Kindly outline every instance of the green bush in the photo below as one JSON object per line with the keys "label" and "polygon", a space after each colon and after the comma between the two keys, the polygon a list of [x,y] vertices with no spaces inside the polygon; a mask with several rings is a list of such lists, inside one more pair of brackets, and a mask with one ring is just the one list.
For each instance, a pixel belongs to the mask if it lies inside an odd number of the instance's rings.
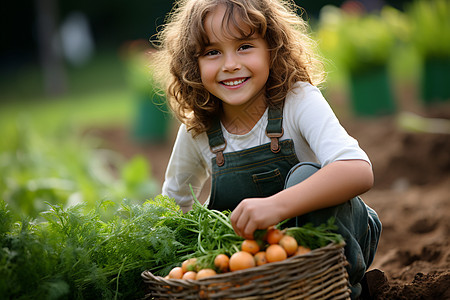
{"label": "green bush", "polygon": [[450,1],[446,0],[416,0],[409,5],[408,6],[405,12],[410,22],[411,29],[410,34],[410,38],[411,42],[414,46],[425,59],[429,59],[450,58]]}
{"label": "green bush", "polygon": [[[133,299],[142,298],[144,294],[140,273],[146,269],[161,270],[167,262],[174,263],[174,253],[182,246],[178,241],[183,237],[176,235],[179,222],[169,222],[171,216],[181,216],[183,212],[169,199],[159,196],[140,205],[127,202],[117,203],[118,207],[111,208],[110,203],[104,202],[97,207],[89,210],[81,205],[72,206],[66,209],[58,205],[47,205],[47,210],[41,214],[46,220],[41,222],[28,218],[16,219],[4,201],[0,199],[0,284],[0,299]],[[110,211],[112,218],[106,221],[103,216],[104,211]]]}
{"label": "green bush", "polygon": [[100,147],[100,141],[87,134],[82,135],[74,128],[63,126],[45,133],[35,130],[32,123],[20,118],[7,132],[5,127],[3,136],[8,136],[8,142],[0,146],[0,195],[14,213],[35,218],[39,213],[47,208],[46,202],[66,206],[83,202],[88,204],[90,209],[102,201],[111,200],[116,201],[126,197],[141,204],[144,200],[156,195],[159,191],[159,187],[150,174],[149,163],[143,156],[137,156],[127,162],[120,154]]}
{"label": "green bush", "polygon": [[351,73],[360,73],[371,69],[375,67],[385,66],[389,61],[395,42],[395,38],[388,24],[380,14],[351,14],[343,11],[336,7],[328,6],[323,8],[318,25],[317,37],[323,54],[339,68],[344,68]]}

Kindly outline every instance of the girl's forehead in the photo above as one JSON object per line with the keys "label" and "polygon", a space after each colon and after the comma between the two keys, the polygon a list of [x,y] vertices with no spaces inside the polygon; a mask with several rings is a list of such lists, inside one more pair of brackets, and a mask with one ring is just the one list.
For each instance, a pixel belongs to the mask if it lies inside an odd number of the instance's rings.
{"label": "girl's forehead", "polygon": [[252,35],[255,31],[237,14],[233,14],[233,12],[228,11],[224,5],[219,5],[213,10],[208,13],[207,14],[204,21],[204,26],[207,37],[210,43],[217,41],[224,41],[229,40],[238,39]]}

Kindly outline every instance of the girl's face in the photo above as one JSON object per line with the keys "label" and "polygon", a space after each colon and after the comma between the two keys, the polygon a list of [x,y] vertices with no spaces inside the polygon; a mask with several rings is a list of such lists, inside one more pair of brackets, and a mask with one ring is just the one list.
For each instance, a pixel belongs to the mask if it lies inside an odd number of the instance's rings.
{"label": "girl's face", "polygon": [[[205,29],[210,43],[200,55],[198,59],[199,67],[202,83],[207,90],[223,102],[224,110],[229,106],[234,106],[228,108],[236,108],[240,107],[244,109],[248,104],[265,105],[265,85],[269,77],[270,59],[270,54],[267,43],[259,34],[254,34],[249,37],[243,37],[239,38],[240,34],[236,28],[232,27],[224,29],[223,22],[225,11],[225,7],[221,5],[217,7],[214,11],[208,14],[205,19]],[[241,21],[238,24],[241,31],[250,32],[250,28]]]}

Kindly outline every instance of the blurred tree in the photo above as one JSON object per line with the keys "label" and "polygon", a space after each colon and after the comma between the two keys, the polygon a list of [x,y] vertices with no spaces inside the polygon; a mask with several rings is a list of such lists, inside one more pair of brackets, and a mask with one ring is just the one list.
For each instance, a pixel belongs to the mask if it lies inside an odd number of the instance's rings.
{"label": "blurred tree", "polygon": [[58,6],[57,0],[36,0],[37,32],[39,50],[39,54],[44,80],[44,85],[46,93],[50,95],[55,95],[62,94],[66,88],[66,78],[63,61],[61,53],[60,40],[58,37]]}

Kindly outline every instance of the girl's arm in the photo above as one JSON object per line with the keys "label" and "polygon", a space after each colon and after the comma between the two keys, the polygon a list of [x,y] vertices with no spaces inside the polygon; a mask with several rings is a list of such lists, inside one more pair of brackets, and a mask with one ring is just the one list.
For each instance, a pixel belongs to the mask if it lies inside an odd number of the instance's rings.
{"label": "girl's arm", "polygon": [[302,182],[267,198],[249,198],[242,201],[231,214],[231,223],[237,234],[249,239],[253,238],[253,232],[258,229],[264,229],[272,225],[277,224],[283,220],[305,214],[320,209],[341,204],[356,196],[368,191],[373,186],[373,174],[372,169],[369,163],[363,160],[341,160],[330,163]]}
{"label": "girl's arm", "polygon": [[173,148],[171,156],[165,174],[165,180],[162,187],[162,194],[174,198],[176,202],[185,213],[192,208],[193,198],[189,185],[191,185],[197,197],[199,197],[202,188],[209,175],[208,175],[206,163],[202,157],[198,139],[194,139],[186,130],[185,126],[181,124]]}

